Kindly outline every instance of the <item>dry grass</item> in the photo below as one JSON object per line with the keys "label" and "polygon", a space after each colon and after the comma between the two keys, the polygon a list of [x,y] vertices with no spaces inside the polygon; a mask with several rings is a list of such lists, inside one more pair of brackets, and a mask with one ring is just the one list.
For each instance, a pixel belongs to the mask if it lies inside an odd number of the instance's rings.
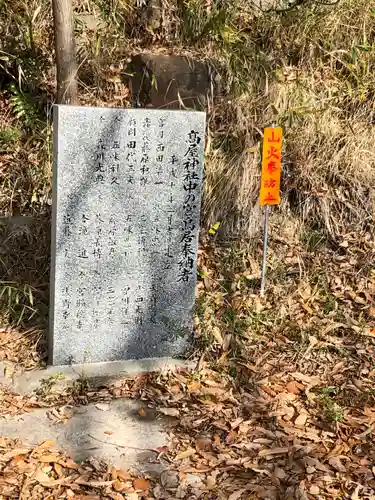
{"label": "dry grass", "polygon": [[[333,240],[343,231],[357,227],[366,230],[370,227],[373,214],[374,162],[373,101],[375,50],[374,32],[375,20],[374,11],[365,0],[344,0],[332,7],[308,1],[299,8],[282,13],[262,12],[242,1],[207,4],[194,0],[185,2],[163,1],[161,10],[150,19],[144,9],[136,7],[130,2],[75,1],[77,24],[77,40],[82,104],[128,106],[130,98],[126,83],[126,66],[131,54],[141,50],[187,53],[202,59],[209,59],[222,70],[223,86],[232,95],[214,104],[210,110],[210,143],[208,148],[206,193],[204,205],[204,224],[222,221],[222,231],[227,235],[253,235],[259,227],[258,195],[260,142],[263,127],[274,122],[283,126],[285,131],[284,197],[283,208],[292,207],[294,213],[315,228],[323,229]],[[22,2],[2,5],[1,17],[7,20],[2,27],[3,41],[0,49],[9,54],[9,61],[0,61],[4,71],[14,83],[21,82],[21,90],[32,91],[34,97],[45,99],[54,91],[54,72],[50,49],[52,38],[51,12],[48,3],[35,0],[27,5]],[[25,182],[20,190],[25,197],[21,209],[28,211],[31,207],[30,189],[25,189]],[[48,172],[39,172],[39,182],[48,182]],[[15,184],[11,182],[5,198],[9,199]],[[22,43],[12,47],[12,39],[22,39]],[[38,179],[27,179],[29,186],[38,183]],[[122,76],[117,76],[116,67],[122,68]],[[21,119],[21,128],[25,128],[25,120]]]}
{"label": "dry grass", "polygon": [[[232,78],[232,83],[247,77],[249,86],[226,106],[219,105],[211,121],[213,140],[207,163],[207,188],[205,215],[211,223],[216,219],[226,222],[229,232],[254,234],[259,225],[257,202],[261,132],[264,126],[277,123],[284,127],[285,145],[282,209],[292,208],[293,212],[310,226],[322,230],[332,239],[349,230],[371,230],[373,217],[373,190],[375,186],[373,118],[375,109],[373,102],[375,51],[374,29],[375,25],[374,10],[364,1],[344,0],[336,8],[318,7],[304,7],[281,16],[271,13],[250,20],[241,35],[245,49],[240,56],[245,60]],[[218,51],[215,56],[229,55]]]}

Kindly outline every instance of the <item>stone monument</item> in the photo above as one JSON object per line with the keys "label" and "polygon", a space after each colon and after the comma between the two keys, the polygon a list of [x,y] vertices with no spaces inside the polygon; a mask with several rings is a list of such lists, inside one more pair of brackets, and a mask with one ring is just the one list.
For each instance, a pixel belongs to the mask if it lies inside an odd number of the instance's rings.
{"label": "stone monument", "polygon": [[148,358],[177,357],[185,352],[191,339],[196,277],[196,259],[198,239],[205,129],[205,113],[200,112],[165,110],[89,108],[59,105],[54,107],[54,149],[52,251],[49,363],[55,365]]}

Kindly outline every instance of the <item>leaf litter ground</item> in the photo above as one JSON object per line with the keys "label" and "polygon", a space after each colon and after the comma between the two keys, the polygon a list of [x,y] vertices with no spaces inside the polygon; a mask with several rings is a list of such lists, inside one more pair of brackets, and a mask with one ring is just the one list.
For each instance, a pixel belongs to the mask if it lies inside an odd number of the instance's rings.
{"label": "leaf litter ground", "polygon": [[[119,471],[93,460],[78,465],[62,454],[49,450],[50,442],[30,449],[26,444],[3,438],[0,442],[0,461],[3,498],[105,498],[208,499],[212,500],[345,498],[358,499],[375,499],[375,450],[373,444],[375,420],[375,364],[374,305],[373,244],[367,236],[347,235],[335,250],[307,251],[275,237],[270,252],[270,269],[267,298],[261,302],[258,295],[259,279],[258,260],[249,252],[218,247],[210,241],[204,242],[200,250],[198,298],[196,369],[159,374],[139,374],[136,378],[119,380],[110,386],[95,390],[82,386],[58,391],[48,390],[22,397],[5,388],[1,392],[0,414],[4,419],[41,406],[50,406],[58,425],[64,425],[64,406],[94,401],[104,404],[114,398],[129,397],[142,400],[141,419],[152,408],[174,420],[168,427],[170,445],[155,452],[167,468],[158,481],[134,477],[127,471]],[[1,358],[15,360],[31,343],[29,335],[13,345],[9,340],[12,333],[20,340],[19,332],[6,331],[0,337]],[[37,356],[28,355],[27,368]]]}

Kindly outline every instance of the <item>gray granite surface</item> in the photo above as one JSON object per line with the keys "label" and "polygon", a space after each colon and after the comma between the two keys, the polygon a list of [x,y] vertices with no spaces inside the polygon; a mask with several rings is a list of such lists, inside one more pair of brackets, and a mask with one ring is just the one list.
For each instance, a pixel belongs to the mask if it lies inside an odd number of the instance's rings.
{"label": "gray granite surface", "polygon": [[191,337],[196,278],[196,259],[203,166],[205,114],[198,112],[134,109],[130,110],[65,106],[54,107],[54,161],[50,361],[54,365],[183,355]]}

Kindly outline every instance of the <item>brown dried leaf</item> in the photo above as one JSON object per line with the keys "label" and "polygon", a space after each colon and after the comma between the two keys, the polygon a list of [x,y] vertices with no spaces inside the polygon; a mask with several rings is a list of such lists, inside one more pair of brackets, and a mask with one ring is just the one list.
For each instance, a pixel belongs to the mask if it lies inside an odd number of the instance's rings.
{"label": "brown dried leaf", "polygon": [[58,463],[55,462],[54,464],[54,468],[58,476],[61,477],[63,476],[63,470],[62,466]]}
{"label": "brown dried leaf", "polygon": [[189,392],[195,392],[200,390],[202,386],[201,382],[198,380],[194,380],[186,386]]}
{"label": "brown dried leaf", "polygon": [[43,450],[48,449],[55,446],[56,445],[55,441],[51,440],[47,440],[43,442],[34,449],[34,452],[36,452],[40,450]]}
{"label": "brown dried leaf", "polygon": [[304,427],[306,423],[308,416],[307,414],[303,413],[302,413],[296,418],[295,423],[295,425],[298,427]]}
{"label": "brown dried leaf", "polygon": [[80,467],[80,465],[73,461],[74,460],[69,459],[65,462],[61,461],[59,462],[61,466],[66,467],[72,469],[76,469],[77,471]]}
{"label": "brown dried leaf", "polygon": [[330,457],[328,461],[331,466],[339,472],[343,472],[344,473],[346,472],[346,468],[345,467],[342,463],[338,457]]}
{"label": "brown dried leaf", "polygon": [[304,388],[304,386],[295,381],[292,381],[287,384],[286,383],[286,387],[287,391],[292,393],[298,395],[301,393],[301,386],[303,390]]}
{"label": "brown dried leaf", "polygon": [[316,485],[312,485],[309,490],[309,493],[313,495],[319,495],[320,493],[320,488]]}
{"label": "brown dried leaf", "polygon": [[90,481],[86,481],[84,478],[80,477],[75,480],[75,483],[80,485],[92,487],[96,487],[94,488],[101,487],[110,486],[112,485],[114,481],[94,481],[96,480]]}
{"label": "brown dried leaf", "polygon": [[150,485],[149,481],[143,478],[135,478],[133,482],[133,486],[136,491],[148,491]]}
{"label": "brown dried leaf", "polygon": [[212,443],[210,438],[204,437],[197,437],[195,441],[196,450],[199,451],[212,451]]}
{"label": "brown dried leaf", "polygon": [[118,492],[120,492],[124,490],[126,486],[127,485],[123,482],[117,479],[113,482],[113,489]]}
{"label": "brown dried leaf", "polygon": [[125,500],[138,500],[139,498],[138,494],[135,492],[128,492],[130,493],[125,493]]}
{"label": "brown dried leaf", "polygon": [[195,455],[196,452],[197,451],[192,448],[190,448],[180,453],[175,457],[175,460],[182,460],[191,456]]}
{"label": "brown dried leaf", "polygon": [[221,345],[223,345],[224,342],[223,337],[220,330],[217,326],[214,326],[212,329],[212,333],[216,341]]}
{"label": "brown dried leaf", "polygon": [[246,492],[247,490],[247,488],[243,488],[243,489],[238,490],[230,495],[228,498],[228,500],[239,500],[241,498],[242,494]]}
{"label": "brown dried leaf", "polygon": [[216,486],[216,475],[209,475],[206,480],[206,486],[208,490],[213,490]]}
{"label": "brown dried leaf", "polygon": [[230,425],[233,430],[238,428],[240,425],[244,420],[243,418],[237,418],[237,419],[230,423]]}
{"label": "brown dried leaf", "polygon": [[35,480],[43,484],[49,483],[51,482],[51,478],[44,472],[41,470],[37,470],[33,478]]}
{"label": "brown dried leaf", "polygon": [[28,454],[31,450],[30,448],[21,448],[17,449],[11,450],[7,452],[1,457],[0,456],[0,461],[5,461],[9,460],[14,457],[18,455],[24,455]]}
{"label": "brown dried leaf", "polygon": [[18,456],[14,457],[10,463],[10,467],[19,467],[25,464],[24,455],[16,455]]}
{"label": "brown dried leaf", "polygon": [[261,457],[269,457],[275,455],[285,454],[289,452],[289,448],[287,447],[277,447],[279,448],[274,448],[270,449],[260,450],[258,454]]}
{"label": "brown dried leaf", "polygon": [[61,457],[57,455],[46,455],[38,458],[39,461],[43,463],[46,463],[57,462],[61,460]]}

